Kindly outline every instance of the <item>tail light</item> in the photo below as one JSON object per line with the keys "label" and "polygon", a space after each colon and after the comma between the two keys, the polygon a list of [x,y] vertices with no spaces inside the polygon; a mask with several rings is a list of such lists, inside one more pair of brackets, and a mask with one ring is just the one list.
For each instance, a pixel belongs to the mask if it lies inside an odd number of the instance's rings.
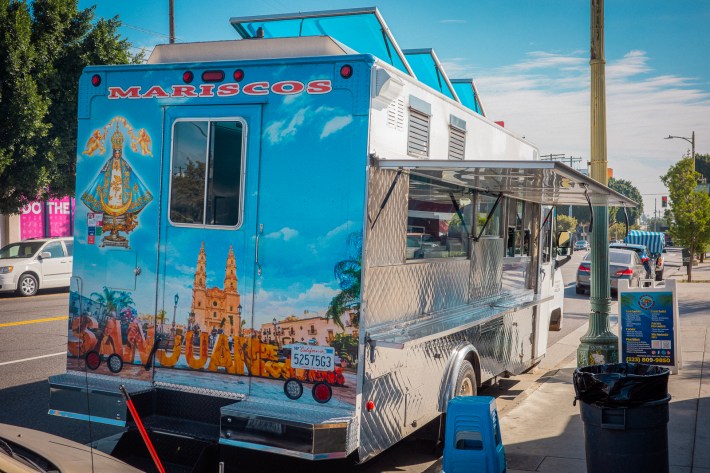
{"label": "tail light", "polygon": [[590,266],[580,265],[578,269],[579,272],[590,272]]}
{"label": "tail light", "polygon": [[626,269],[618,271],[615,274],[618,276],[629,276],[633,274],[633,269],[629,268],[626,268]]}
{"label": "tail light", "polygon": [[319,382],[313,385],[312,391],[312,395],[314,399],[319,403],[327,403],[331,399],[332,395],[332,390],[329,385],[323,382]]}
{"label": "tail light", "polygon": [[647,263],[649,260],[649,258],[647,257],[642,257],[641,260],[643,263]]}

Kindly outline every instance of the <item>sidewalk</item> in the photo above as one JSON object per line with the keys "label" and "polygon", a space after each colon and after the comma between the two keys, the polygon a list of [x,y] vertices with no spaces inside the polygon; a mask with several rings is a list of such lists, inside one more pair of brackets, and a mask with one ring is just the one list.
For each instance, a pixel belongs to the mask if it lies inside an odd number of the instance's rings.
{"label": "sidewalk", "polygon": [[[572,375],[576,367],[576,351],[580,338],[587,330],[586,323],[557,344],[554,351],[540,366],[544,374],[539,380],[539,387],[530,393],[514,407],[501,413],[502,436],[506,452],[509,473],[542,472],[586,473],[584,428],[579,413],[579,405],[573,407],[574,394]],[[680,319],[680,331],[683,365],[678,375],[670,375],[669,390],[672,397],[668,427],[670,471],[674,473],[710,473],[710,296],[710,283],[679,283],[685,276],[685,267],[668,267],[666,277],[677,278]],[[710,261],[693,268],[693,279],[710,281]]]}

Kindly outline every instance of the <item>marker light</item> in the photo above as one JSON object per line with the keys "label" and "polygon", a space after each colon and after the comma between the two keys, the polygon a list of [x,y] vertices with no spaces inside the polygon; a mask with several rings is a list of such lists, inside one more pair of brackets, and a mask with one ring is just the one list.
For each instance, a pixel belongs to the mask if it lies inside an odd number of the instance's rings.
{"label": "marker light", "polygon": [[323,382],[319,382],[314,385],[312,389],[312,393],[314,400],[320,403],[327,403],[331,399],[332,395],[332,391],[331,387],[327,384]]}
{"label": "marker light", "polygon": [[94,350],[90,350],[92,351],[87,352],[85,356],[85,362],[87,367],[92,370],[96,370],[100,366],[101,362],[101,357],[99,353]]}
{"label": "marker light", "polygon": [[202,80],[205,82],[220,82],[224,80],[225,75],[223,71],[217,70],[210,71],[204,71],[202,74]]}
{"label": "marker light", "polygon": [[625,268],[627,269],[617,271],[615,274],[618,276],[624,276],[633,275],[633,270],[630,268]]}
{"label": "marker light", "polygon": [[234,71],[233,76],[234,80],[237,82],[239,82],[244,79],[245,74],[243,70],[242,69],[238,69]]}
{"label": "marker light", "polygon": [[376,408],[375,407],[374,401],[370,400],[366,402],[366,408],[368,411],[372,411]]}
{"label": "marker light", "polygon": [[186,83],[190,83],[192,82],[194,78],[194,74],[190,71],[185,71],[182,77],[184,82]]}
{"label": "marker light", "polygon": [[100,75],[98,74],[96,74],[92,76],[91,81],[92,85],[96,87],[97,87],[101,84],[102,80]]}
{"label": "marker light", "polygon": [[114,353],[108,357],[107,361],[107,365],[109,369],[112,373],[118,373],[122,370],[123,366],[123,361],[120,355]]}
{"label": "marker light", "polygon": [[348,79],[353,75],[353,70],[352,66],[346,64],[346,65],[341,66],[340,71],[341,78]]}
{"label": "marker light", "polygon": [[303,386],[300,380],[294,378],[290,378],[285,382],[284,387],[284,392],[287,397],[292,400],[298,399],[302,396],[303,392]]}
{"label": "marker light", "polygon": [[578,269],[579,272],[590,272],[590,266],[580,265]]}

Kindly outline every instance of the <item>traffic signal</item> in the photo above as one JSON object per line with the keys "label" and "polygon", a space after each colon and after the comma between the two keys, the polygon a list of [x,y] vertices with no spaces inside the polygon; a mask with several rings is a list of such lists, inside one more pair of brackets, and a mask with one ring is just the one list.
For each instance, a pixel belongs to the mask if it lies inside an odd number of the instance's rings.
{"label": "traffic signal", "polygon": [[667,207],[668,201],[668,197],[666,196],[662,196],[662,206],[663,208]]}

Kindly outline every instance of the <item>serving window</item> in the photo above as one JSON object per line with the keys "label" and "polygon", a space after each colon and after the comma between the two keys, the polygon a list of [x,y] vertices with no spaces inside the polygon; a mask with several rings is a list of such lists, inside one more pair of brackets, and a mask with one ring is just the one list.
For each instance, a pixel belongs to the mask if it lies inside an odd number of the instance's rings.
{"label": "serving window", "polygon": [[518,199],[508,198],[507,201],[506,219],[507,223],[506,230],[506,257],[530,256],[531,252],[531,227],[530,223],[533,216],[531,206]]}
{"label": "serving window", "polygon": [[174,122],[171,163],[170,204],[170,221],[175,224],[202,226],[237,227],[241,224],[242,193],[244,170],[244,159],[245,127],[241,120],[179,120]]}
{"label": "serving window", "polygon": [[434,258],[467,257],[469,253],[470,238],[472,230],[473,215],[472,194],[466,189],[434,182],[412,175],[410,181],[407,217],[406,259],[411,260],[415,259]]}

